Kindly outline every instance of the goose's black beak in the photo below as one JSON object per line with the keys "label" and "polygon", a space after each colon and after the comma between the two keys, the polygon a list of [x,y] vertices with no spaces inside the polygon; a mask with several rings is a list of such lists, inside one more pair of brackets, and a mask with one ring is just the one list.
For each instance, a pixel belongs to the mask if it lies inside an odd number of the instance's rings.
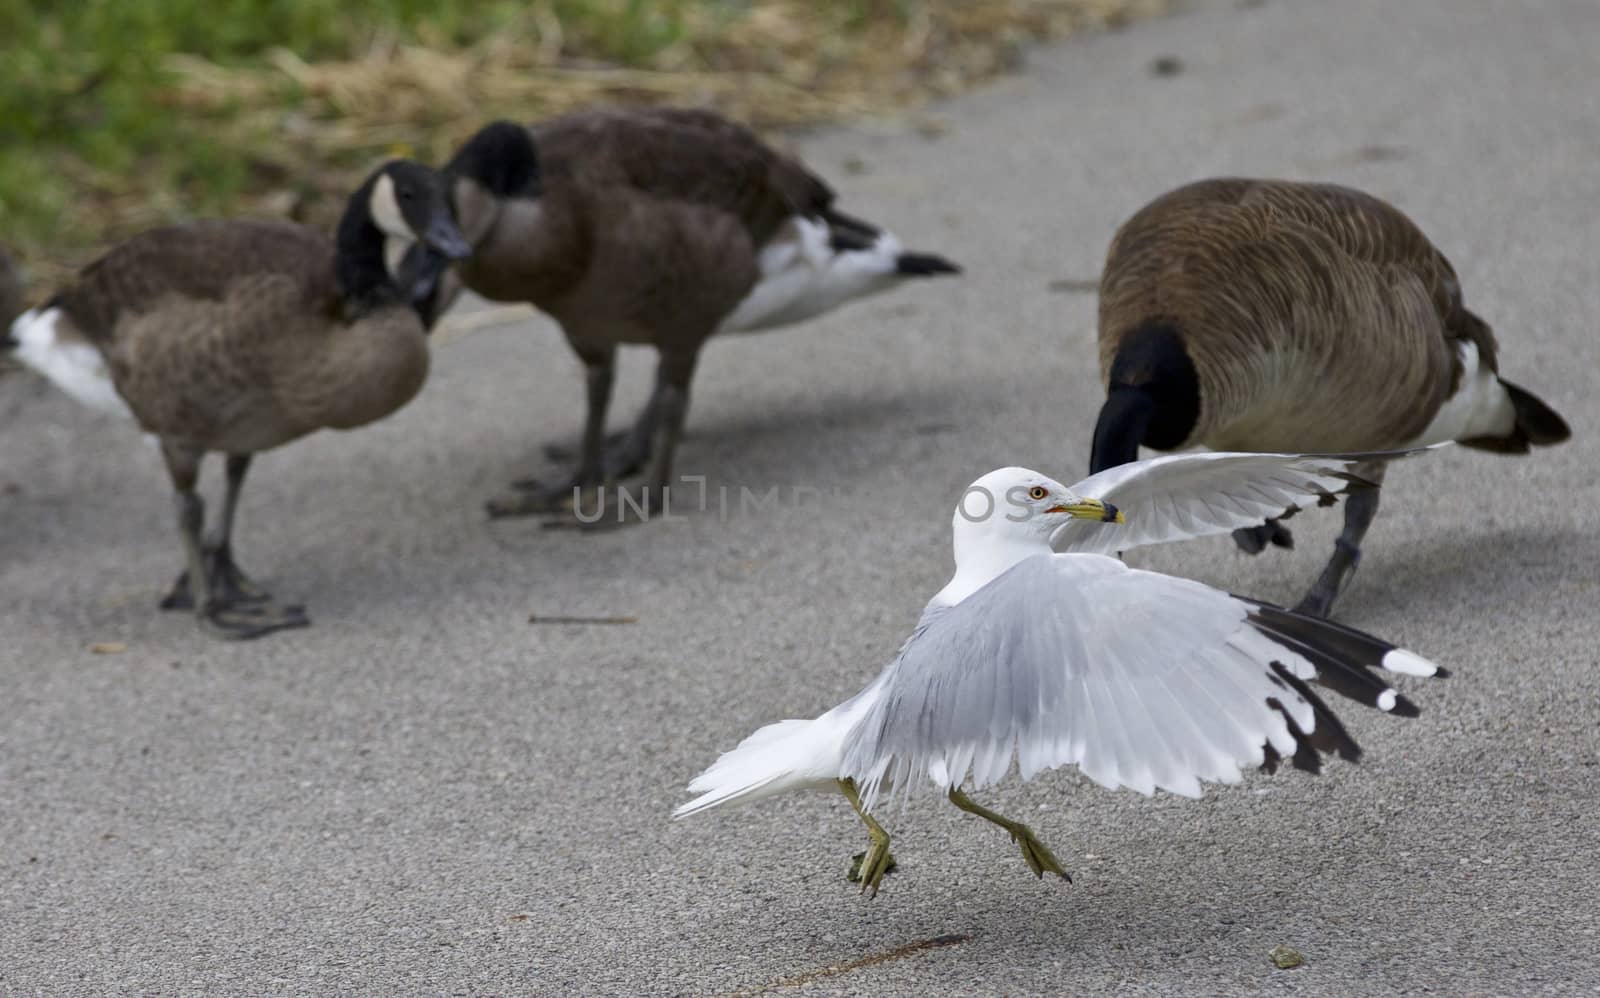
{"label": "goose's black beak", "polygon": [[396,269],[395,281],[398,286],[409,290],[411,303],[415,304],[424,300],[432,294],[437,285],[439,278],[450,265],[450,261],[442,254],[421,243],[413,243],[407,249]]}
{"label": "goose's black beak", "polygon": [[452,219],[447,214],[435,214],[430,221],[426,230],[421,236],[422,242],[450,260],[460,260],[469,257],[473,249]]}

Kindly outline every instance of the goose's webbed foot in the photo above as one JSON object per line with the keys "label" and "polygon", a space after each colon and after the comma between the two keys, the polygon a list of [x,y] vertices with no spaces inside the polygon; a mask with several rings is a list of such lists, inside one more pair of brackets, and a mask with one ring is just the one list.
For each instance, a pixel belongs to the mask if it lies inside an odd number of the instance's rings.
{"label": "goose's webbed foot", "polygon": [[[234,560],[231,551],[231,544],[207,544],[202,552],[214,600],[233,605],[247,605],[253,603],[270,603],[271,596],[247,576]],[[194,606],[189,571],[184,569],[177,577],[168,593],[159,603],[162,610],[192,610]]]}
{"label": "goose's webbed foot", "polygon": [[1237,529],[1232,532],[1232,536],[1239,548],[1248,554],[1259,554],[1269,545],[1292,550],[1294,546],[1292,533],[1277,520],[1269,520],[1265,523],[1255,527]]}

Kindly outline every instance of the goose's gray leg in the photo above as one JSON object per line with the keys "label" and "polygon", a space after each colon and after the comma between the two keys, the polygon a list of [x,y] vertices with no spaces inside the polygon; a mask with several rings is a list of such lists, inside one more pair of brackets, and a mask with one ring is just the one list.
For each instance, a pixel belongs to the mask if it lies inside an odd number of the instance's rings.
{"label": "goose's gray leg", "polygon": [[577,518],[573,523],[555,522],[546,525],[554,527],[574,526],[587,531],[604,530],[645,521],[670,509],[670,489],[675,452],[681,437],[689,405],[689,388],[697,360],[699,343],[691,349],[662,350],[654,393],[619,453],[608,454],[606,467],[607,481],[612,483],[621,464],[635,464],[648,458],[649,466],[644,482],[637,490],[618,489],[592,510],[586,510],[594,519]]}
{"label": "goose's gray leg", "polygon": [[220,523],[208,546],[212,559],[213,583],[220,586],[225,597],[238,602],[269,600],[270,596],[246,576],[232,558],[231,541],[242,485],[253,458],[252,454],[233,454],[226,457],[226,486]]}
{"label": "goose's gray leg", "polygon": [[633,427],[608,442],[604,461],[608,480],[615,481],[641,471],[650,460],[656,445],[656,434],[662,419],[664,386],[658,383],[649,401],[641,411]]}
{"label": "goose's gray leg", "polygon": [[[579,440],[576,444],[562,441],[552,441],[544,445],[543,450],[544,456],[552,462],[563,463],[579,461],[583,450],[583,441]],[[633,429],[615,431],[605,435],[603,439],[603,450],[608,454],[621,448],[633,434]],[[519,488],[531,488],[537,484],[537,479],[523,479],[513,482],[513,486]],[[637,470],[641,464],[627,470],[625,474]],[[641,419],[648,414],[648,406],[641,414]]]}
{"label": "goose's gray leg", "polygon": [[[1344,498],[1345,526],[1340,536],[1336,539],[1333,555],[1319,577],[1305,596],[1293,609],[1297,612],[1321,618],[1328,616],[1337,597],[1357,568],[1361,557],[1360,546],[1378,509],[1380,488],[1375,487],[1352,492]],[[1381,484],[1385,469],[1382,464],[1367,464],[1354,469],[1356,474],[1377,486]]]}
{"label": "goose's gray leg", "polygon": [[[698,344],[691,350],[663,351],[658,369],[656,388],[647,411],[635,428],[634,441],[641,441],[649,460],[640,502],[636,504],[646,518],[669,507],[675,455],[686,421],[690,398],[690,387],[698,355]],[[623,513],[633,513],[633,508],[624,508]]]}
{"label": "goose's gray leg", "polygon": [[609,346],[598,350],[583,349],[578,352],[585,365],[587,403],[584,430],[577,457],[578,465],[573,475],[565,481],[552,484],[535,479],[523,479],[512,483],[516,493],[490,500],[486,507],[491,518],[567,512],[573,508],[574,494],[579,490],[603,486],[609,479],[605,461],[607,441],[604,429],[615,378],[615,346]]}
{"label": "goose's gray leg", "polygon": [[[225,550],[233,516],[224,511],[222,542],[209,545],[203,542],[204,504],[196,490],[202,453],[163,441],[162,451],[174,488],[178,525],[185,553],[187,579],[180,577],[183,591],[203,630],[223,639],[249,639],[286,628],[308,626],[310,621],[299,606],[279,607],[260,591],[244,600],[230,598],[218,564],[232,564],[230,556],[219,561],[216,551]],[[237,491],[249,462],[246,457],[240,466],[230,458],[229,466],[230,506],[237,503]]]}
{"label": "goose's gray leg", "polygon": [[[654,440],[659,422],[660,405],[663,389],[659,383],[630,429],[607,435],[604,440],[602,461],[605,481],[611,484],[643,469],[651,457]],[[546,446],[546,455],[556,460],[570,460],[576,457],[575,452],[559,443]]]}
{"label": "goose's gray leg", "polygon": [[[271,596],[250,579],[234,561],[231,549],[231,539],[242,485],[253,457],[249,454],[228,455],[226,462],[226,487],[221,516],[216,528],[206,539],[203,550],[214,595],[234,605],[270,602]],[[162,609],[193,609],[194,603],[189,585],[190,573],[186,568],[178,577],[169,593],[160,604]],[[292,606],[284,609],[298,612],[304,608]]]}

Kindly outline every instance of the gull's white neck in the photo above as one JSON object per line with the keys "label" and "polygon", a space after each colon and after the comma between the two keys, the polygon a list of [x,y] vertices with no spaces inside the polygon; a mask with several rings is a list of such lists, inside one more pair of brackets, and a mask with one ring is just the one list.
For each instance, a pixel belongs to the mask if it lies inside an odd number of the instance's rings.
{"label": "gull's white neck", "polygon": [[957,569],[948,584],[932,599],[932,604],[953,605],[959,603],[1020,562],[1035,555],[1051,553],[1048,537],[1001,519],[992,519],[981,522],[968,521],[958,513],[953,524],[953,548]]}

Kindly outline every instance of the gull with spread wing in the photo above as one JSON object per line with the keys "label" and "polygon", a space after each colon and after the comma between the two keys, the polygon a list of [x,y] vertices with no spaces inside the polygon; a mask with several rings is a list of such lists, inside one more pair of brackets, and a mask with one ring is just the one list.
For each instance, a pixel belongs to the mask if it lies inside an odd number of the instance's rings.
{"label": "gull with spread wing", "polygon": [[875,894],[889,865],[888,836],[872,814],[881,797],[931,783],[959,808],[1005,828],[1035,875],[1068,873],[1028,827],[979,805],[963,791],[997,784],[1016,764],[1023,779],[1071,763],[1102,786],[1199,797],[1202,781],[1238,782],[1245,766],[1274,770],[1280,761],[1317,773],[1323,752],[1354,761],[1361,751],[1315,687],[1389,713],[1416,717],[1417,708],[1370,670],[1433,677],[1445,671],[1410,651],[1346,626],[1217,590],[1201,583],[1129,567],[1110,554],[1149,544],[1229,532],[1368,484],[1350,473],[1355,463],[1375,456],[1322,457],[1197,452],[1117,466],[1069,488],[1037,472],[1015,467],[990,472],[967,489],[953,517],[954,577],[927,605],[916,628],[887,667],[863,691],[813,720],[784,720],[757,730],[690,783],[695,798],[675,810],[676,816],[801,789],[838,789],[868,827],[870,847],[857,861],[862,890]]}

